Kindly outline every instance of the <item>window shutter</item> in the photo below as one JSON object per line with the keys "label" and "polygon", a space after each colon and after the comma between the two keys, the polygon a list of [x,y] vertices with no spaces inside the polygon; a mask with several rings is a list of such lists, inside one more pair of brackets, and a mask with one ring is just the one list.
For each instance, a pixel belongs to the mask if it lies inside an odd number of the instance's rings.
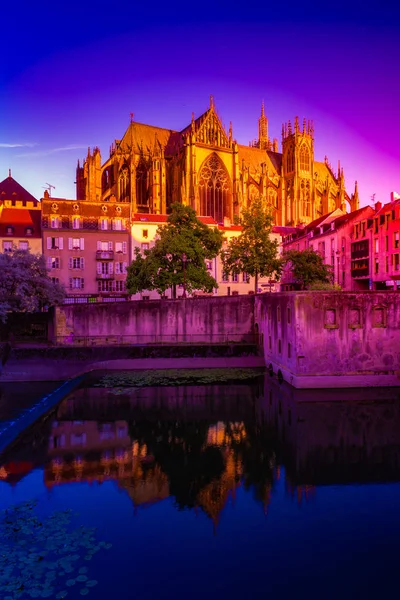
{"label": "window shutter", "polygon": [[61,236],[58,240],[58,246],[60,250],[63,250],[63,239]]}
{"label": "window shutter", "polygon": [[84,289],[84,280],[82,277],[80,280],[80,288],[83,289]]}
{"label": "window shutter", "polygon": [[108,242],[109,251],[112,251],[113,249],[113,242],[111,241]]}
{"label": "window shutter", "polygon": [[49,237],[47,239],[47,249],[51,249],[52,243],[52,239],[53,238]]}
{"label": "window shutter", "polygon": [[79,221],[79,228],[82,229],[83,229],[83,218],[80,218]]}
{"label": "window shutter", "polygon": [[68,249],[71,250],[72,250],[73,246],[73,243],[72,238],[68,238]]}
{"label": "window shutter", "polygon": [[102,272],[102,263],[98,262],[97,265],[97,274],[101,274]]}
{"label": "window shutter", "polygon": [[80,263],[81,261],[81,269],[84,270],[85,266],[85,260],[82,256]]}
{"label": "window shutter", "polygon": [[117,262],[115,264],[115,274],[120,274],[120,264],[121,263]]}
{"label": "window shutter", "polygon": [[84,250],[84,238],[80,238],[80,249],[83,250]]}
{"label": "window shutter", "polygon": [[73,278],[69,278],[69,285],[70,289],[73,289]]}
{"label": "window shutter", "polygon": [[73,258],[70,257],[69,260],[69,269],[72,269],[73,267]]}
{"label": "window shutter", "polygon": [[[48,269],[51,269],[52,265],[52,259],[53,258],[49,257],[47,259],[47,265]],[[48,239],[50,239],[49,237]]]}
{"label": "window shutter", "polygon": [[109,265],[109,274],[113,274],[113,262],[110,262]]}
{"label": "window shutter", "polygon": [[127,252],[127,244],[128,243],[124,242],[122,243],[123,253],[124,254],[128,253]]}
{"label": "window shutter", "polygon": [[127,269],[127,262],[123,262],[123,273],[126,273]]}
{"label": "window shutter", "polygon": [[97,250],[100,251],[101,249],[101,241],[97,241]]}

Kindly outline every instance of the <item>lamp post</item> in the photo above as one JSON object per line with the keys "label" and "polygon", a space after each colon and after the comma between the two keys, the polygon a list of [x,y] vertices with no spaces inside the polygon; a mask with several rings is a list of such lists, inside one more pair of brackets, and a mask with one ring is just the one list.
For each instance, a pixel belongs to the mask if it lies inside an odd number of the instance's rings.
{"label": "lamp post", "polygon": [[186,298],[186,267],[187,257],[185,253],[182,254],[183,272],[183,289],[182,298]]}

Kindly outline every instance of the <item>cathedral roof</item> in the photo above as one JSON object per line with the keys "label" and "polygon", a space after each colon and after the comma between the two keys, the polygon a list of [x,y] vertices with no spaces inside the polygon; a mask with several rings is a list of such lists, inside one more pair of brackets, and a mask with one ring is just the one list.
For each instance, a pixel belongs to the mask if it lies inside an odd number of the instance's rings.
{"label": "cathedral roof", "polygon": [[36,204],[39,201],[34,197],[10,175],[0,183],[0,200],[14,200],[27,201],[32,202]]}
{"label": "cathedral roof", "polygon": [[136,122],[131,122],[121,142],[121,146],[126,148],[132,146],[133,151],[138,154],[142,152],[147,153],[152,153],[154,149],[160,146],[163,148],[166,154],[171,154],[179,148],[181,144],[181,134],[175,131],[163,128]]}

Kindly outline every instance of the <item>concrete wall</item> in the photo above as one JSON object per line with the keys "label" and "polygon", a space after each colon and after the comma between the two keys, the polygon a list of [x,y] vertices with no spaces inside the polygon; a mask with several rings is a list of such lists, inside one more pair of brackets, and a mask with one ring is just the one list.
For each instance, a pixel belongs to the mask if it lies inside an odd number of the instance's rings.
{"label": "concrete wall", "polygon": [[106,341],[107,344],[132,342],[137,343],[164,341],[213,342],[230,341],[246,341],[253,333],[254,296],[241,297],[232,297],[168,300],[136,301],[110,304],[65,305],[56,308],[54,314],[54,342],[80,345],[83,338],[90,336],[95,343],[98,336],[98,343]]}
{"label": "concrete wall", "polygon": [[255,300],[255,323],[263,337],[263,346],[267,367],[270,363],[275,373],[280,370],[284,380],[298,388],[351,387],[400,385],[400,294],[389,292],[366,292],[362,293],[338,292],[289,292],[285,293],[258,295]]}

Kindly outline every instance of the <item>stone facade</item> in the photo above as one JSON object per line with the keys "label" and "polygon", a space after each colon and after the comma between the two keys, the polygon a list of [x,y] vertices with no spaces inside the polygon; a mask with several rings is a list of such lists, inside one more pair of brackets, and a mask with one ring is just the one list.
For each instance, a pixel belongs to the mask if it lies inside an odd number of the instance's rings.
{"label": "stone facade", "polygon": [[289,122],[282,126],[282,145],[280,153],[277,139],[269,140],[268,122],[263,105],[258,124],[258,138],[246,146],[238,144],[234,138],[232,125],[225,131],[211,96],[209,109],[196,119],[193,113],[191,123],[180,132],[136,122],[132,119],[123,137],[112,144],[108,158],[103,162],[98,148],[89,151],[82,165],[78,163],[76,179],[77,200],[129,202],[133,213],[166,214],[172,203],[179,202],[192,207],[198,215],[211,217],[220,224],[240,216],[242,208],[249,205],[255,197],[262,196],[273,212],[276,226],[306,224],[328,212],[340,208],[344,211],[348,205],[352,211],[358,208],[358,194],[348,195],[345,189],[343,169],[339,167],[336,175],[325,157],[324,163],[316,161],[314,155],[314,125],[305,119],[301,127],[297,116],[293,125]]}

